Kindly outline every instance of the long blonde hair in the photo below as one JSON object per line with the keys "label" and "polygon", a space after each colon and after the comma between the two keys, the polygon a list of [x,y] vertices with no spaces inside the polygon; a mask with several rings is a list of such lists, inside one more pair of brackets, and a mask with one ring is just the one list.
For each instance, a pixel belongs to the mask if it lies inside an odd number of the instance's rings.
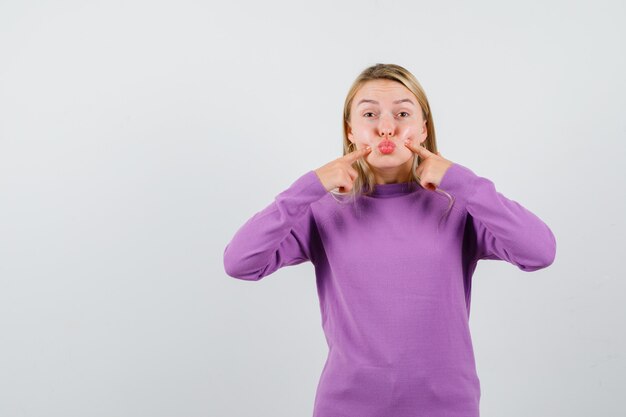
{"label": "long blonde hair", "polygon": [[[422,110],[422,115],[427,127],[427,137],[422,145],[431,152],[437,154],[436,134],[432,115],[427,97],[420,83],[408,70],[398,65],[378,63],[363,70],[355,80],[349,90],[344,103],[343,120],[343,156],[355,150],[354,145],[348,138],[348,130],[350,125],[351,109],[354,98],[363,84],[371,80],[384,79],[399,82],[414,94]],[[330,191],[333,196],[346,196],[354,202],[359,195],[370,195],[374,188],[375,182],[374,176],[368,165],[362,157],[354,163],[358,176],[354,182],[352,190],[343,194],[335,190]],[[420,179],[416,174],[416,169],[422,158],[415,154],[412,165],[410,182],[421,188]],[[446,195],[450,202],[447,213],[454,202],[454,198],[444,191],[437,188],[435,191]]]}

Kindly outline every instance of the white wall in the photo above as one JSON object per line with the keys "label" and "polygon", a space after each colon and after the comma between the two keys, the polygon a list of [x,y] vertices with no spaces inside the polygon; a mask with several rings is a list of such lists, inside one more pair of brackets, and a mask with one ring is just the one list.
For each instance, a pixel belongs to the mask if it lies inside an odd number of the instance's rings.
{"label": "white wall", "polygon": [[60,1],[7,1],[0,2],[0,383],[0,415],[10,417],[59,416],[310,416],[315,390],[326,354],[312,264],[287,267],[257,283],[228,278],[222,264],[223,249],[239,226],[305,172],[341,155],[341,111],[350,84],[362,69],[376,63],[396,63],[412,71],[428,93],[442,155],[494,181],[499,191],[539,215],[557,235],[557,258],[551,267],[528,274],[505,262],[481,261],[474,277],[471,324],[482,391],[481,416],[610,416],[626,414],[622,394],[626,385],[624,244],[626,107],[624,1],[424,2],[346,1],[342,2]]}

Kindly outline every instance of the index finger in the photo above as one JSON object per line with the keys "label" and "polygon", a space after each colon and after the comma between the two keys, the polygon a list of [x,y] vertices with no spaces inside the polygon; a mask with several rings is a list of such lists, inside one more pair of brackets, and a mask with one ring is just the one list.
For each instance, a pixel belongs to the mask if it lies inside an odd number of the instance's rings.
{"label": "index finger", "polygon": [[420,144],[414,144],[413,142],[409,141],[405,141],[405,146],[407,147],[419,155],[425,158],[426,158],[433,155],[435,155],[425,147]]}
{"label": "index finger", "polygon": [[351,163],[355,162],[357,159],[363,156],[369,152],[370,152],[371,148],[370,146],[366,146],[366,147],[361,148],[351,152],[345,155],[344,156],[343,158],[347,161]]}

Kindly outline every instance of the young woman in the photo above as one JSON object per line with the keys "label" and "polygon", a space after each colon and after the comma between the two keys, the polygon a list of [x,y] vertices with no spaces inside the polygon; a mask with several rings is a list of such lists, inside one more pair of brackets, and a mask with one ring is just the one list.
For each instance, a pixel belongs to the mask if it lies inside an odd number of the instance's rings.
{"label": "young woman", "polygon": [[494,183],[459,164],[448,161],[437,150],[433,120],[426,94],[414,76],[400,65],[378,64],[364,70],[352,85],[344,105],[344,155],[303,175],[240,228],[224,249],[224,265],[227,275],[244,280],[258,280],[285,266],[311,261],[315,268],[323,327],[330,350],[315,395],[314,417],[479,417],[480,390],[469,326],[472,275],[480,259],[504,260],[525,271],[534,271],[553,264],[557,242],[549,227],[533,213],[496,191]]}

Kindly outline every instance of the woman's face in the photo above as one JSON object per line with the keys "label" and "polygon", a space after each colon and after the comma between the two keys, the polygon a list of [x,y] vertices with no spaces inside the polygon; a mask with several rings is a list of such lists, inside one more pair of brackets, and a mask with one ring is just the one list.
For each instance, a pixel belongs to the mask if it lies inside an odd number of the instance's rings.
{"label": "woman's face", "polygon": [[404,145],[404,140],[408,138],[416,144],[422,143],[426,139],[427,133],[426,122],[423,118],[421,107],[412,92],[399,82],[383,79],[367,81],[358,91],[352,103],[348,132],[348,139],[355,144],[357,149],[370,145],[373,150],[366,156],[366,160],[372,168],[391,169],[407,164],[414,157],[413,152]]}

